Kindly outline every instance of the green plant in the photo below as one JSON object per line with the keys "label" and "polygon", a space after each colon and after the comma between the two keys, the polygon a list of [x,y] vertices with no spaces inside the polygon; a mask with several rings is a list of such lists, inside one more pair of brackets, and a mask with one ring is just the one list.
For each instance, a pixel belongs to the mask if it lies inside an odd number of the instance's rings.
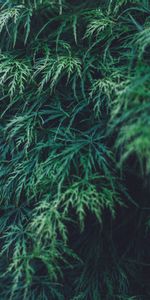
{"label": "green plant", "polygon": [[1,299],[20,300],[148,300],[150,295],[149,282],[149,248],[148,244],[149,226],[149,210],[150,146],[149,131],[150,127],[149,106],[150,62],[149,58],[150,40],[149,26],[150,3],[146,0],[71,1],[67,0],[0,0],[0,37],[1,41],[0,64],[0,153],[0,231],[0,295]]}

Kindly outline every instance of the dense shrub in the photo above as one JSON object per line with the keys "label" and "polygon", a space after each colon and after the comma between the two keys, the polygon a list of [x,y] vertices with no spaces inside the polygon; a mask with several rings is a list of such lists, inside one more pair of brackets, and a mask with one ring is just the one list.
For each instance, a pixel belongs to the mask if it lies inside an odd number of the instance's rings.
{"label": "dense shrub", "polygon": [[9,0],[0,2],[0,43],[1,47],[0,58],[0,166],[0,193],[1,209],[0,228],[1,232],[0,279],[0,299],[33,300],[148,300],[150,296],[149,276],[150,272],[149,238],[150,210],[149,202],[150,174],[150,41],[150,4],[148,0],[109,0],[105,1],[55,0]]}

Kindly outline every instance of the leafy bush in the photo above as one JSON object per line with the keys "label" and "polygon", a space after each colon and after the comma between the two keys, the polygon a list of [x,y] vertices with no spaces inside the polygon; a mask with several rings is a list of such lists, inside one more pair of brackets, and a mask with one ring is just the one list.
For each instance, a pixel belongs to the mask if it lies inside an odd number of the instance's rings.
{"label": "leafy bush", "polygon": [[148,0],[71,1],[67,0],[9,0],[0,2],[0,34],[1,42],[0,65],[0,100],[1,104],[0,133],[0,192],[1,210],[0,227],[1,231],[0,280],[0,291],[1,299],[20,300],[148,300],[150,295],[149,280],[149,229],[150,219],[149,215],[150,141],[149,135],[150,127],[149,87],[150,83],[150,4]]}

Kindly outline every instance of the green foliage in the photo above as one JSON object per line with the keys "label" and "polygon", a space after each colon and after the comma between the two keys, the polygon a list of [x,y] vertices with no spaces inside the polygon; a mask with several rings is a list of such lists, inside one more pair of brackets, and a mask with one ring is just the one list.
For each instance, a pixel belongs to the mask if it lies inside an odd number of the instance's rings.
{"label": "green foliage", "polygon": [[148,300],[150,295],[149,282],[149,247],[148,243],[149,227],[149,215],[150,141],[149,137],[150,121],[149,89],[150,81],[150,61],[149,57],[150,41],[150,3],[146,0],[71,1],[67,0],[12,0],[4,1],[0,0],[0,37],[1,41],[0,64],[0,188],[1,217],[0,222],[1,237],[0,272],[0,298],[6,300]]}
{"label": "green foliage", "polygon": [[35,78],[37,75],[42,76],[42,79],[39,87],[39,91],[43,91],[44,86],[48,83],[49,83],[49,87],[52,92],[54,88],[55,87],[61,78],[62,76],[67,75],[67,82],[69,82],[70,76],[74,73],[76,78],[77,77],[81,77],[81,64],[79,59],[77,58],[72,57],[70,53],[66,56],[58,56],[53,57],[51,53],[50,53],[45,56],[47,57],[43,59],[39,59],[35,67],[36,69],[34,74]]}
{"label": "green foliage", "polygon": [[12,98],[16,93],[22,94],[25,88],[27,81],[29,82],[31,75],[30,67],[29,67],[25,62],[17,60],[14,56],[10,56],[1,54],[0,57],[0,73],[1,79],[0,84],[4,94],[10,94],[8,95]]}

